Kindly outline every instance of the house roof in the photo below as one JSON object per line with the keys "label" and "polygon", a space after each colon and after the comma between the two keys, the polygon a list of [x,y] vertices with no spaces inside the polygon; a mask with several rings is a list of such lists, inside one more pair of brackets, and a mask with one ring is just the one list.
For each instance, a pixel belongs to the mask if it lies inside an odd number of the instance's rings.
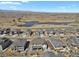
{"label": "house roof", "polygon": [[79,45],[79,38],[75,37],[70,37],[69,43],[70,43],[74,45]]}
{"label": "house roof", "polygon": [[7,38],[1,38],[0,41],[0,45],[1,45],[3,50],[10,46],[12,43],[12,41]]}
{"label": "house roof", "polygon": [[14,42],[14,46],[24,46],[25,45],[27,40],[21,39],[16,39]]}
{"label": "house roof", "polygon": [[51,40],[50,38],[50,43],[56,48],[60,48],[66,45],[59,39],[52,38]]}
{"label": "house roof", "polygon": [[46,43],[45,39],[40,38],[36,38],[32,40],[31,43],[32,44],[37,44],[37,45],[41,44],[45,44]]}

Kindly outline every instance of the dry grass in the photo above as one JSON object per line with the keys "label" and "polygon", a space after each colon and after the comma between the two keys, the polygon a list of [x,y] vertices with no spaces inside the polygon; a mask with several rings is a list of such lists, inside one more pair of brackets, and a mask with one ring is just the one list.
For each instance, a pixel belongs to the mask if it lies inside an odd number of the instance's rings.
{"label": "dry grass", "polygon": [[[29,21],[33,21],[46,22],[62,22],[73,21],[77,21],[78,23],[79,19],[79,13],[57,13],[59,14],[55,13],[47,13],[33,12],[22,12],[16,11],[18,12],[11,12],[13,11],[7,12],[8,11],[4,12],[0,12],[0,27],[17,27],[17,24]],[[50,26],[48,25],[39,25],[37,26],[38,25],[31,27],[33,28],[48,28],[49,27],[50,29]],[[79,26],[79,24],[76,24],[75,26]],[[51,27],[55,27],[55,26],[51,26]],[[56,26],[56,27],[60,27],[58,26]],[[73,25],[74,27],[74,23]],[[14,21],[13,22],[13,20],[14,20]],[[69,26],[69,25],[68,24],[68,26]],[[61,25],[61,27],[62,27],[62,26]],[[65,27],[65,26],[64,25],[64,27]]]}

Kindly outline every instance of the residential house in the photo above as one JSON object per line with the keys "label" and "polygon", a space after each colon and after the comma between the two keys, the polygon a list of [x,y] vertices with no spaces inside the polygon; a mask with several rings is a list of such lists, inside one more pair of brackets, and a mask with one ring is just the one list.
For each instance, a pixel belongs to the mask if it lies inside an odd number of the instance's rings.
{"label": "residential house", "polygon": [[7,48],[13,43],[10,39],[6,38],[0,38],[0,46],[2,47],[2,51],[3,50]]}
{"label": "residential house", "polygon": [[51,45],[49,46],[52,46],[53,49],[62,49],[66,47],[66,44],[65,46],[64,41],[63,43],[60,39],[56,38],[52,38],[48,40]]}
{"label": "residential house", "polygon": [[30,50],[44,50],[48,48],[48,46],[45,40],[45,39],[40,38],[36,38],[32,40],[30,44]]}
{"label": "residential house", "polygon": [[53,29],[47,29],[46,28],[45,33],[47,36],[52,36],[53,34]]}
{"label": "residential house", "polygon": [[22,52],[26,50],[29,46],[29,44],[30,42],[25,39],[16,39],[13,44],[14,45],[12,45],[14,50]]}
{"label": "residential house", "polygon": [[69,40],[68,39],[69,44],[70,44],[72,45],[70,46],[79,47],[79,36],[73,37],[75,36],[71,36]]}
{"label": "residential house", "polygon": [[44,37],[45,35],[45,31],[42,30],[44,29],[40,29],[38,30],[40,37]]}

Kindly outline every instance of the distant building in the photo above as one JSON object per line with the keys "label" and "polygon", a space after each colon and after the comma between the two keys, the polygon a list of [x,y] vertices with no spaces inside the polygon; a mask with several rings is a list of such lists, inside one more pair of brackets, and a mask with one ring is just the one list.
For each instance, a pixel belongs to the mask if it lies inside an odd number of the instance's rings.
{"label": "distant building", "polygon": [[16,31],[18,35],[20,35],[24,32],[19,29],[16,30]]}
{"label": "distant building", "polygon": [[29,29],[25,30],[24,29],[24,33],[27,35],[25,36],[30,36],[34,33]]}
{"label": "distant building", "polygon": [[10,28],[6,28],[5,30],[5,34],[8,34],[9,36],[11,29]]}
{"label": "distant building", "polygon": [[2,29],[0,29],[0,35],[3,35],[4,34],[4,30]]}
{"label": "distant building", "polygon": [[40,37],[44,37],[45,35],[45,31],[42,30],[44,29],[40,29],[38,30]]}
{"label": "distant building", "polygon": [[33,31],[33,36],[40,36],[40,32],[36,30],[37,31]]}
{"label": "distant building", "polygon": [[64,30],[58,30],[58,34],[61,36],[63,36],[65,34]]}
{"label": "distant building", "polygon": [[11,35],[13,35],[17,34],[17,30],[15,29],[11,29]]}
{"label": "distant building", "polygon": [[46,29],[45,31],[45,35],[50,36],[52,36],[54,32],[54,30],[52,29]]}

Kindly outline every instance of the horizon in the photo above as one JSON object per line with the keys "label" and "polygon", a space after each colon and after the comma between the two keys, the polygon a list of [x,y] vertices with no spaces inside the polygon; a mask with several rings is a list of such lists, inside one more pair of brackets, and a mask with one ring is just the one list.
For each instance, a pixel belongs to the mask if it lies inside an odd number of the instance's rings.
{"label": "horizon", "polygon": [[9,10],[22,11],[26,11],[39,12],[45,12],[49,13],[47,12],[52,13],[79,13],[79,7],[78,9],[79,5],[79,1],[30,1],[26,2],[16,1],[0,1],[0,10]]}

